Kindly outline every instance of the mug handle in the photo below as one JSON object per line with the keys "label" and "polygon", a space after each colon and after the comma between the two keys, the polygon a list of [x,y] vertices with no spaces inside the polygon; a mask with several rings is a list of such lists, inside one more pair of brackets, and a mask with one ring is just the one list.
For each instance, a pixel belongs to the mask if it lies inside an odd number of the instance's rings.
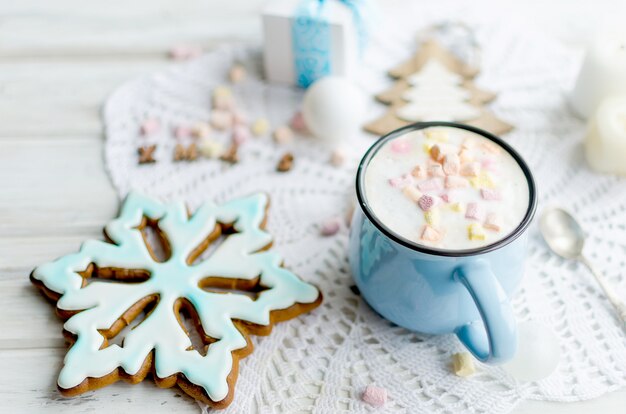
{"label": "mug handle", "polygon": [[455,331],[458,338],[471,353],[480,361],[495,364],[504,362],[514,357],[517,347],[517,329],[512,307],[506,294],[486,261],[479,259],[462,265],[455,270],[453,276],[456,280],[460,281],[470,294],[480,314],[482,321],[475,321],[461,327]]}

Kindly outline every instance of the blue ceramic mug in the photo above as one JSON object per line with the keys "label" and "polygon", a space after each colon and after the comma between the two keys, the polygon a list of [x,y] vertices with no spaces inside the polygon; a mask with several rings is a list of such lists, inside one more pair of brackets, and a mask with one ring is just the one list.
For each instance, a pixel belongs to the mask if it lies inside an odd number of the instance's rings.
{"label": "blue ceramic mug", "polygon": [[[494,364],[504,362],[514,356],[517,345],[516,324],[510,301],[511,296],[522,277],[527,243],[527,230],[536,210],[537,198],[534,180],[528,166],[513,148],[492,134],[466,125],[444,122],[426,122],[413,124],[395,131],[381,138],[367,151],[359,165],[356,181],[356,190],[360,208],[356,209],[352,220],[349,253],[351,271],[363,297],[379,314],[398,325],[417,332],[432,334],[454,333],[470,352],[481,361]],[[480,248],[461,250],[443,250],[417,244],[392,232],[373,213],[368,204],[364,189],[365,172],[371,159],[386,142],[408,132],[434,126],[456,127],[476,133],[496,143],[510,154],[518,163],[526,176],[529,192],[529,204],[525,217],[516,229],[506,237],[492,244]]]}

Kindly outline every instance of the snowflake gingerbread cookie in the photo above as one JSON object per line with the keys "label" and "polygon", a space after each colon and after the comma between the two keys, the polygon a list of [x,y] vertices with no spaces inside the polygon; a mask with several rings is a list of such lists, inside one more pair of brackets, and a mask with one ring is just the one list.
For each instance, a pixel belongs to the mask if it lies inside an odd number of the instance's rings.
{"label": "snowflake gingerbread cookie", "polygon": [[[159,387],[171,387],[177,385],[187,394],[216,408],[225,408],[232,400],[238,369],[238,360],[253,351],[248,334],[268,335],[274,323],[290,319],[319,305],[323,297],[317,289],[281,266],[281,257],[268,249],[272,241],[271,235],[263,230],[269,198],[262,193],[219,205],[207,203],[190,216],[182,202],[166,205],[133,193],[126,198],[119,216],[105,227],[106,241],[86,241],[79,251],[38,267],[31,274],[31,281],[56,303],[58,313],[65,321],[64,332],[71,343],[58,379],[58,386],[63,395],[73,396],[122,380],[136,384],[151,373]],[[160,240],[164,254],[159,257],[149,242],[155,233]],[[114,343],[120,333],[125,334],[120,344]],[[192,332],[198,339],[194,347]]]}

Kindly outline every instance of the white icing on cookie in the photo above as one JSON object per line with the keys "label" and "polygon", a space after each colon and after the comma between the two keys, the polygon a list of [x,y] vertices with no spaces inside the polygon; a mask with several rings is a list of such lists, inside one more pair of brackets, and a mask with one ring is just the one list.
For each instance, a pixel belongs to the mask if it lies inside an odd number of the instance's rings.
{"label": "white icing on cookie", "polygon": [[[98,241],[86,241],[79,251],[38,267],[32,275],[50,290],[62,295],[56,306],[64,310],[83,310],[67,320],[63,328],[77,336],[77,340],[68,351],[58,381],[60,388],[68,389],[76,386],[89,377],[102,377],[120,367],[130,375],[136,374],[150,352],[154,350],[156,375],[161,379],[181,372],[191,382],[204,388],[212,401],[222,401],[229,392],[227,378],[232,369],[232,351],[246,347],[247,342],[231,320],[238,319],[260,325],[269,325],[271,311],[286,309],[297,303],[312,303],[319,297],[318,290],[280,266],[282,260],[275,252],[258,250],[270,244],[271,236],[260,228],[268,201],[267,195],[259,194],[232,201],[220,206],[208,203],[199,208],[192,217],[188,217],[186,207],[181,203],[166,205],[136,194],[130,194],[125,201],[120,216],[106,226],[106,232],[115,244]],[[144,321],[127,334],[121,347],[115,344],[100,350],[105,338],[97,330],[107,330],[133,305],[147,296],[159,294],[158,305]],[[175,302],[184,297],[194,306],[206,334],[218,340],[209,346],[206,357],[191,349],[191,341],[181,327],[173,311]],[[260,284],[266,288],[255,301],[246,295],[214,293],[203,290],[197,285],[201,280],[211,276],[252,280],[260,275]],[[95,280],[81,289],[83,278],[78,274],[92,263],[101,268],[116,268],[145,270],[150,273],[149,279],[140,283],[106,282]],[[167,235],[172,257],[161,263],[153,260],[138,229],[144,216],[158,221],[160,229]],[[215,228],[216,223],[234,223],[236,233],[227,237],[208,259],[198,264],[188,265],[187,258]]]}
{"label": "white icing on cookie", "polygon": [[413,86],[403,93],[403,98],[409,102],[396,110],[396,115],[401,119],[412,122],[427,120],[456,121],[464,121],[480,117],[480,109],[466,102],[472,97],[469,91],[461,87],[463,77],[449,70],[436,60],[431,60],[424,65],[421,71],[412,75],[407,78],[408,82]]}

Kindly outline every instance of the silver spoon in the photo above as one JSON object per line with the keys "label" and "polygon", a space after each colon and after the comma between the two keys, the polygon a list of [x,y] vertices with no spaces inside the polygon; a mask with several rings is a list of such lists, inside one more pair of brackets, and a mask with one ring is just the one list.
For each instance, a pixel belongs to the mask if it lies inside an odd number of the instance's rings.
{"label": "silver spoon", "polygon": [[613,287],[602,274],[597,271],[583,253],[585,238],[582,228],[579,224],[569,213],[562,209],[558,208],[547,208],[543,212],[540,222],[540,229],[544,239],[553,252],[566,259],[571,259],[576,260],[584,264],[591,272],[604,292],[606,296],[616,310],[619,318],[626,329],[626,306],[622,300],[618,297]]}

